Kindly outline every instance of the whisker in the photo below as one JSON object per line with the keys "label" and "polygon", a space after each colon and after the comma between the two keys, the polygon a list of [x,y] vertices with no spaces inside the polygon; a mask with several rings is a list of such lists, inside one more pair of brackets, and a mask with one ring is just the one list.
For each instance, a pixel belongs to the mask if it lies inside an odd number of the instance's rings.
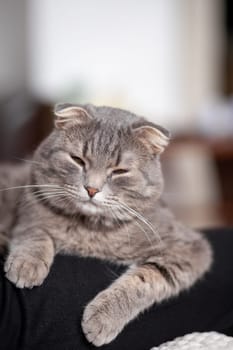
{"label": "whisker", "polygon": [[[146,238],[152,247],[153,243],[149,236],[148,235],[148,234],[145,229],[144,229],[142,225],[139,225],[141,224],[137,221],[134,221],[135,224],[142,230],[145,235]],[[125,210],[125,208],[122,208],[122,210]],[[137,215],[136,217],[138,218]]]}
{"label": "whisker", "polygon": [[47,192],[43,193],[35,193],[35,197],[29,198],[24,197],[23,199],[20,199],[20,203],[21,207],[23,206],[24,208],[35,203],[35,199],[37,203],[39,203],[45,201],[45,200],[50,198],[57,197],[65,196],[67,194],[64,192]]}
{"label": "whisker", "polygon": [[[58,197],[65,196],[65,194],[60,194],[60,193],[58,194],[53,194],[44,196],[40,196],[36,197],[37,203],[40,202],[44,201],[48,199]],[[33,202],[33,201],[31,198],[28,202],[28,203],[32,204]],[[27,204],[27,201],[25,201],[26,203]]]}
{"label": "whisker", "polygon": [[47,194],[40,194],[36,195],[36,199],[44,198],[45,200],[51,198],[55,197],[56,196],[65,195],[65,193],[49,193]]}
{"label": "whisker", "polygon": [[[28,194],[24,193],[24,201],[28,201],[30,198],[31,202],[33,202],[33,198],[35,197],[44,196],[52,194],[62,194],[66,192],[61,189],[57,189],[54,188],[50,189],[45,189],[37,190],[33,192],[33,197],[29,198],[26,197],[26,195]],[[19,199],[20,203],[24,202],[23,201],[22,198]]]}
{"label": "whisker", "polygon": [[67,191],[67,195],[68,195],[72,198],[77,200],[78,198],[78,196],[75,192],[73,193],[69,191]]}
{"label": "whisker", "polygon": [[129,213],[130,213],[136,217],[149,228],[150,228],[151,232],[155,235],[156,239],[158,239],[161,243],[161,239],[158,233],[158,232],[155,231],[155,229],[149,221],[143,216],[138,212],[127,205],[118,200],[117,202],[116,200],[116,204],[119,203],[119,205],[123,208]]}
{"label": "whisker", "polygon": [[120,228],[124,225],[122,224],[121,223],[117,216],[114,212],[111,206],[108,206],[108,208],[109,208],[112,215],[113,219],[115,219],[117,224],[118,224],[119,228]]}
{"label": "whisker", "polygon": [[119,203],[122,205],[131,212],[133,213],[131,214],[136,214],[134,215],[141,219],[141,221],[148,225],[152,231],[153,232],[154,232],[154,228],[148,220],[143,216],[135,210],[128,206],[122,203]]}
{"label": "whisker", "polygon": [[118,278],[120,275],[116,273],[107,266],[106,267],[106,268],[113,276]]}
{"label": "whisker", "polygon": [[17,157],[14,156],[13,158],[17,160],[18,160],[34,164],[44,165],[42,164],[44,163],[36,161],[23,158]]}
{"label": "whisker", "polygon": [[[125,225],[121,224],[120,229],[122,225],[123,226],[125,227],[127,233],[128,239],[128,244],[130,247],[130,237],[131,239],[130,235],[129,230],[127,225]],[[120,223],[120,220],[117,215],[113,210],[114,209],[110,209],[115,216],[119,223]]]}
{"label": "whisker", "polygon": [[51,191],[53,190],[42,191],[39,190],[34,192],[33,193],[34,196],[40,195],[55,194],[61,194],[66,193],[65,191],[61,190],[57,190]]}
{"label": "whisker", "polygon": [[33,188],[38,187],[36,188],[45,187],[58,188],[62,188],[62,187],[58,185],[46,184],[38,184],[36,185],[27,185],[17,186],[5,188],[4,189],[0,189],[0,192],[9,190],[18,189],[29,188]]}

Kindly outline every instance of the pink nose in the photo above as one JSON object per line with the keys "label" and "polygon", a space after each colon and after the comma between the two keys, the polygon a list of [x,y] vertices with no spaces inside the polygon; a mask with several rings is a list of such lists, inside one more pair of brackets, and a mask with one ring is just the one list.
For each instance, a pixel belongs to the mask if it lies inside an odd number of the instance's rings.
{"label": "pink nose", "polygon": [[91,198],[98,192],[99,192],[99,190],[95,188],[91,187],[85,186],[85,190],[86,189],[88,193]]}

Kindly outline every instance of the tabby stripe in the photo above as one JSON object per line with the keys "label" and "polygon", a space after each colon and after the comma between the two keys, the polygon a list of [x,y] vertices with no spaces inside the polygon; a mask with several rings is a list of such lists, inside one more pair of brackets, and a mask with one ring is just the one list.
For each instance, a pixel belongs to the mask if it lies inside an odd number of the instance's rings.
{"label": "tabby stripe", "polygon": [[176,286],[174,279],[171,274],[168,270],[168,269],[158,263],[154,262],[148,262],[143,265],[143,266],[147,266],[151,267],[156,268],[168,283],[169,284],[173,287],[177,287]]}
{"label": "tabby stripe", "polygon": [[43,168],[42,166],[38,166],[37,170],[40,171],[41,174],[49,177],[54,177],[52,176],[57,175],[56,171],[52,168]]}
{"label": "tabby stripe", "polygon": [[88,148],[88,141],[86,141],[83,146],[83,150],[82,151],[83,157],[86,157],[87,152]]}
{"label": "tabby stripe", "polygon": [[55,147],[49,150],[46,149],[46,152],[44,152],[41,154],[43,158],[47,159],[46,160],[50,159],[53,154],[61,151],[64,152],[64,149],[60,147]]}
{"label": "tabby stripe", "polygon": [[119,165],[121,158],[121,151],[119,148],[118,152],[115,166],[117,167]]}
{"label": "tabby stripe", "polygon": [[143,176],[146,181],[147,181],[147,185],[150,186],[155,186],[155,182],[151,180],[149,176],[146,172],[141,169],[139,169],[139,170]]}
{"label": "tabby stripe", "polygon": [[[50,202],[46,201],[38,201],[39,200],[35,197],[38,202],[38,204],[39,204],[44,207],[49,209],[50,211],[59,216],[62,216],[68,218],[73,218],[74,216],[74,214],[73,213],[69,213],[59,207],[56,206],[51,204]],[[43,193],[42,196],[40,197],[43,197]]]}

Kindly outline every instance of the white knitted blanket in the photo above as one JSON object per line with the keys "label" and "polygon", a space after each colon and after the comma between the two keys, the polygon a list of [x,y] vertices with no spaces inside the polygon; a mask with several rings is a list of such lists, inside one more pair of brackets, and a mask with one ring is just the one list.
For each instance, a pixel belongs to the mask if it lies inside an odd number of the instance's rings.
{"label": "white knitted blanket", "polygon": [[157,347],[152,348],[151,350],[233,350],[233,338],[216,332],[212,332],[200,333],[196,332],[194,333],[188,334],[182,337],[176,338],[175,340],[167,342]]}

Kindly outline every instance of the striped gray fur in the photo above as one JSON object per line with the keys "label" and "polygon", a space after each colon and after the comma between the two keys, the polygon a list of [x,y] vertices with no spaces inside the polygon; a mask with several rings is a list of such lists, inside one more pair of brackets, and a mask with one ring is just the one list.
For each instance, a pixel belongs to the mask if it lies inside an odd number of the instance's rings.
{"label": "striped gray fur", "polygon": [[[7,278],[21,288],[30,288],[42,284],[50,270],[55,254],[60,253],[99,258],[128,266],[127,271],[113,282],[107,289],[99,293],[86,307],[83,315],[82,324],[83,331],[89,341],[97,346],[111,342],[127,324],[140,313],[155,303],[174,296],[193,285],[210,267],[212,259],[211,249],[205,238],[199,233],[188,228],[177,220],[160,198],[163,191],[163,179],[160,163],[160,154],[164,151],[169,140],[169,134],[165,129],[129,112],[115,108],[86,105],[81,106],[65,104],[55,107],[55,129],[40,145],[29,162],[23,165],[3,167],[0,171],[0,188],[24,186],[23,187],[0,192],[1,210],[0,214],[2,235],[4,242],[9,241],[5,270]],[[99,190],[92,198],[88,195],[87,186]]]}

